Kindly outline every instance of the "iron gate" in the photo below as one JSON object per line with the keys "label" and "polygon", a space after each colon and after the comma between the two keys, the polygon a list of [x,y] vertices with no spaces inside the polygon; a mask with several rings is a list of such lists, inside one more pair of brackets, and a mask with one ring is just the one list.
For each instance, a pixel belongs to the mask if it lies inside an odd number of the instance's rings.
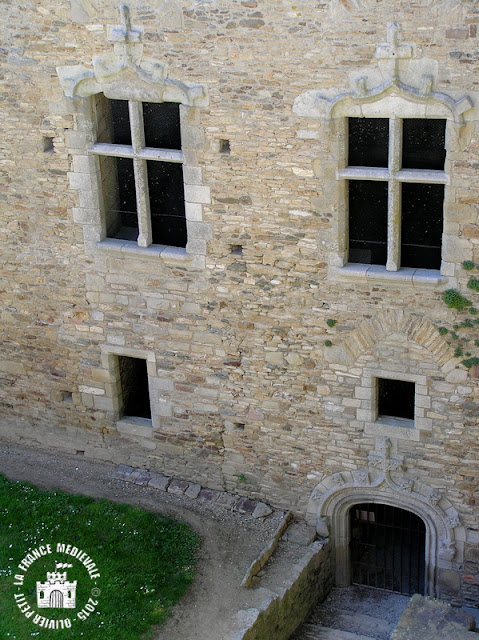
{"label": "iron gate", "polygon": [[350,513],[351,539],[351,563],[352,583],[369,586],[408,595],[416,593],[424,594],[425,578],[425,525],[421,518],[406,510],[384,504],[362,503],[352,507]]}

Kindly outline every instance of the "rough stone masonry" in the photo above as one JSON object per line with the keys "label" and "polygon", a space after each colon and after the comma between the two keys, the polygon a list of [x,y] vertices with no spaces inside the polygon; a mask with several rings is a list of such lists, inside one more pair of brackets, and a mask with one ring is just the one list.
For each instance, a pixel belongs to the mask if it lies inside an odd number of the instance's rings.
{"label": "rough stone masonry", "polygon": [[[379,501],[413,511],[426,522],[426,593],[475,604],[479,594],[479,534],[478,523],[479,435],[477,370],[464,368],[438,327],[453,328],[458,316],[441,301],[442,292],[453,288],[472,298],[462,261],[479,262],[478,188],[479,144],[478,38],[479,6],[471,0],[306,0],[296,3],[283,0],[133,0],[121,16],[113,0],[34,0],[0,3],[2,154],[0,158],[1,320],[0,383],[1,437],[128,465],[288,508],[331,537],[336,549],[336,582],[348,582],[348,514],[352,504]],[[182,163],[188,240],[186,249],[148,243],[148,210],[139,211],[143,242],[107,237],[106,185],[97,117],[102,99],[180,103],[182,150],[166,157]],[[444,187],[440,269],[398,267],[401,234],[400,185],[420,181]],[[348,183],[364,179],[389,183],[388,266],[348,262]],[[398,162],[402,119],[445,119],[445,171],[402,174]],[[390,123],[391,169],[347,169],[348,118],[386,118]],[[118,357],[146,360],[152,419],[123,415]],[[414,417],[404,422],[377,415],[379,379],[401,380],[414,384]],[[138,175],[151,158],[135,137],[137,149],[119,151],[133,159]],[[145,199],[145,181],[138,181],[137,197]]]}

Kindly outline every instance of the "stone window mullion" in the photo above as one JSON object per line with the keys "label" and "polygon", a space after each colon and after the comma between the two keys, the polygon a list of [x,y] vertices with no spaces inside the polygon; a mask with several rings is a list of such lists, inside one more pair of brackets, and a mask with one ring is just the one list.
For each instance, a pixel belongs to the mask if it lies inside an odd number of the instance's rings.
{"label": "stone window mullion", "polygon": [[137,154],[145,147],[145,138],[142,105],[141,102],[130,100],[128,105],[129,109],[132,143],[134,155],[134,169],[136,192],[138,223],[139,232],[137,241],[139,246],[144,247],[149,247],[152,243],[152,231],[149,194],[147,168],[146,160],[139,158]]}
{"label": "stone window mullion", "polygon": [[388,161],[389,167],[388,210],[388,242],[386,271],[398,271],[400,267],[401,251],[401,185],[397,179],[397,175],[401,168],[402,146],[402,119],[393,117],[389,120],[389,157]]}
{"label": "stone window mullion", "polygon": [[149,247],[152,243],[152,231],[150,209],[147,168],[146,160],[134,157],[134,170],[136,190],[138,224],[139,230],[138,241],[138,245],[142,247]]}

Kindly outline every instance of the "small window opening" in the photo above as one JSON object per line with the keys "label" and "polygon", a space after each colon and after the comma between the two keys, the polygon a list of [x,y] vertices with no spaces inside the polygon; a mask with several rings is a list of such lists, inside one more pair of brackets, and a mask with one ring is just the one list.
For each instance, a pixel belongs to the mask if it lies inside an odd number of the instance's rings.
{"label": "small window opening", "polygon": [[62,391],[63,401],[63,402],[68,403],[72,403],[73,401],[73,396],[72,392],[68,391]]}
{"label": "small window opening", "polygon": [[235,423],[234,425],[234,429],[237,431],[244,431],[245,429],[245,424],[243,423]]}
{"label": "small window opening", "polygon": [[414,420],[415,393],[415,385],[413,382],[389,379],[378,378],[378,417],[387,417],[402,418],[410,420]]}
{"label": "small window opening", "polygon": [[118,356],[120,374],[121,394],[123,407],[122,412],[122,417],[139,417],[151,419],[151,412],[148,381],[147,364],[146,360],[139,358],[135,358],[124,356]]}
{"label": "small window opening", "polygon": [[220,139],[219,142],[219,149],[220,153],[225,154],[230,154],[231,152],[230,141],[227,139]]}
{"label": "small window opening", "polygon": [[243,246],[241,245],[230,245],[230,253],[233,255],[243,255]]}
{"label": "small window opening", "polygon": [[43,140],[43,151],[46,153],[54,153],[54,150],[53,137],[44,137]]}

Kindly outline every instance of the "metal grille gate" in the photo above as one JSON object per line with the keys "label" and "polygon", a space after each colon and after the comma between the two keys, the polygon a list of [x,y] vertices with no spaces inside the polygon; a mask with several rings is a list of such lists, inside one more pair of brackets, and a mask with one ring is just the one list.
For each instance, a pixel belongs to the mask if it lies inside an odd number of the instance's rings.
{"label": "metal grille gate", "polygon": [[364,503],[352,506],[350,513],[351,538],[351,563],[352,583],[364,585],[408,595],[416,593],[424,594],[425,576],[425,524],[419,517],[409,511],[383,504]]}

